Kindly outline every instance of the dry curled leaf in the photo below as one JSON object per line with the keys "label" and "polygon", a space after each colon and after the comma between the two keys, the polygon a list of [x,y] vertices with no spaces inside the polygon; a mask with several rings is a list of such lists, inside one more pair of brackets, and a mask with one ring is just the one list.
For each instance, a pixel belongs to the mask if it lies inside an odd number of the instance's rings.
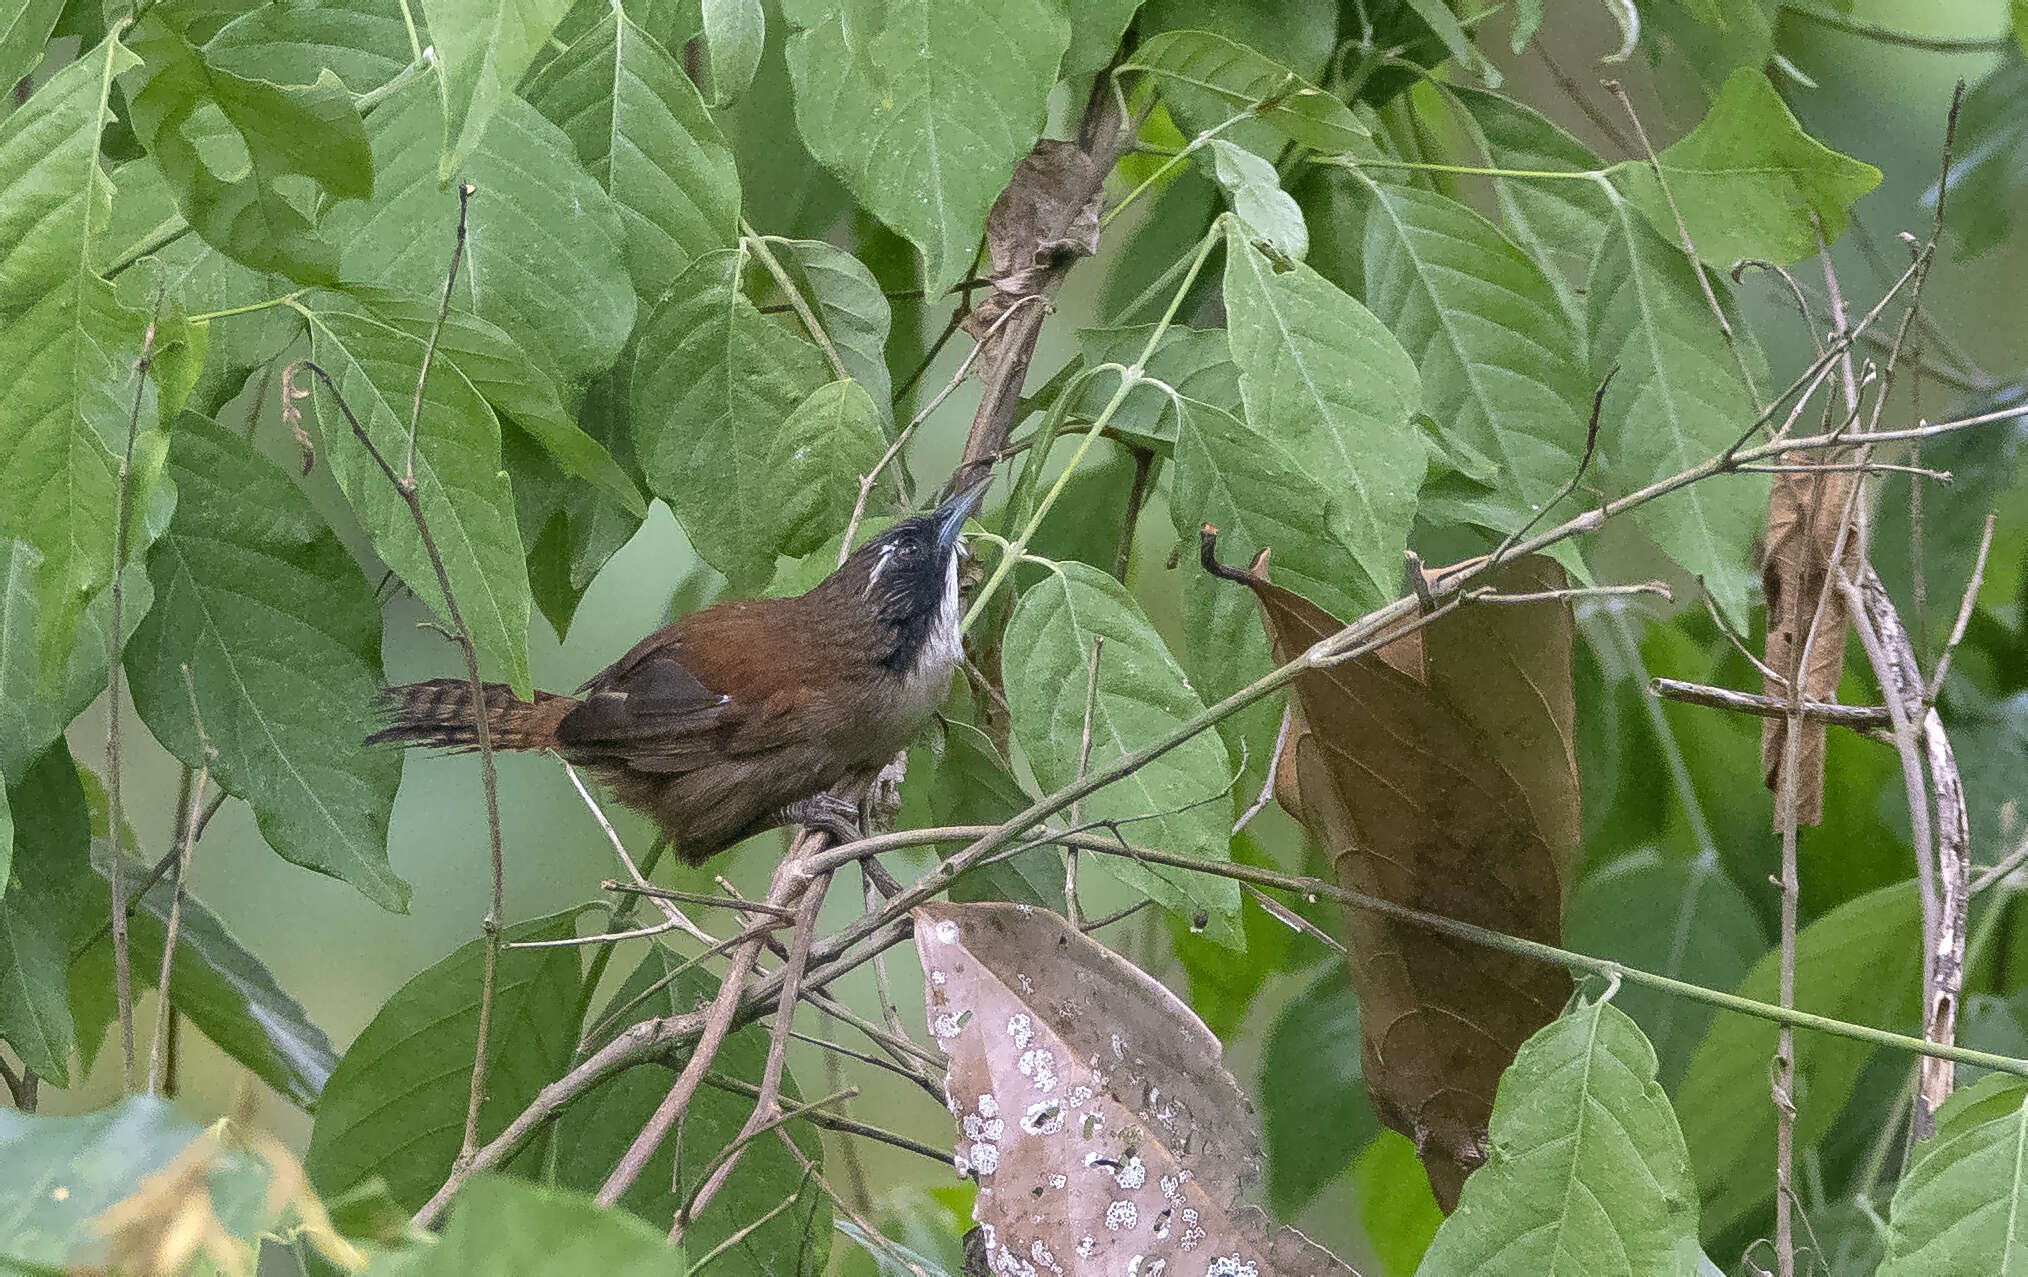
{"label": "dry curled leaf", "polygon": [[1221,1063],[1218,1040],[1167,988],[1049,912],[1022,905],[938,903],[917,908],[914,918],[931,1031],[950,1058],[947,1091],[960,1128],[955,1164],[979,1179],[975,1208],[990,1272],[998,1274],[1215,1274],[1221,1277],[1343,1276],[1352,1270],[1293,1229],[1277,1226],[1247,1200],[1261,1178],[1257,1123],[1251,1105]]}
{"label": "dry curled leaf", "polygon": [[[1305,674],[1296,681],[1295,713],[1276,777],[1276,798],[1326,845],[1342,886],[1407,906],[1546,943],[1559,943],[1567,881],[1579,834],[1569,607],[1563,602],[1516,604],[1470,603],[1369,656]],[[1360,1000],[1364,1077],[1383,1122],[1414,1140],[1439,1203],[1452,1208],[1466,1175],[1484,1160],[1484,1142],[1498,1080],[1522,1043],[1561,1011],[1572,985],[1562,969],[1450,938],[1400,920],[1353,908],[1346,913],[1354,984]],[[1341,628],[1330,615],[1257,572],[1249,575],[1277,661],[1286,661]],[[1540,556],[1516,560],[1493,573],[1493,588],[1519,594],[1562,588],[1562,569]]]}
{"label": "dry curled leaf", "polygon": [[[1788,680],[1797,677],[1804,636],[1817,624],[1801,677],[1803,698],[1816,701],[1834,701],[1844,662],[1848,616],[1843,599],[1830,578],[1830,565],[1857,474],[1813,468],[1781,472],[1770,494],[1767,534],[1760,562],[1768,617],[1763,659],[1768,668]],[[1823,723],[1804,721],[1797,728],[1796,822],[1816,826],[1822,819],[1826,728]],[[1782,794],[1787,721],[1782,718],[1763,719],[1762,766],[1766,786],[1777,795]],[[1858,537],[1850,535],[1842,553],[1846,570],[1855,569],[1858,559]],[[1763,679],[1766,695],[1787,699],[1791,688],[1772,679]],[[1783,455],[1782,465],[1809,467],[1812,459],[1805,453]],[[1777,803],[1775,826],[1780,829],[1782,816]]]}
{"label": "dry curled leaf", "polygon": [[[987,222],[988,280],[994,290],[963,321],[967,332],[983,341],[1005,314],[1024,297],[1041,295],[1053,287],[1073,260],[1096,253],[1099,228],[1099,194],[1104,175],[1093,158],[1072,142],[1044,138],[1016,165],[1011,182],[992,205]],[[983,363],[991,367],[991,351]]]}

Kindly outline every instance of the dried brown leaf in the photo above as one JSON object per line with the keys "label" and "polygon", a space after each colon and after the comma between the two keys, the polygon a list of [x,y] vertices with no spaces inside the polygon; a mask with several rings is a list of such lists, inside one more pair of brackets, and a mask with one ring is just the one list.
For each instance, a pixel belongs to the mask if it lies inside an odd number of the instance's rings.
{"label": "dried brown leaf", "polygon": [[[1075,143],[1043,138],[1016,166],[1011,181],[992,206],[987,221],[988,278],[993,290],[964,320],[966,331],[984,341],[999,319],[1023,298],[1043,294],[1052,289],[1073,261],[1096,253],[1099,230],[1099,194],[1104,176],[1096,161]],[[993,366],[990,348],[981,365]]]}
{"label": "dried brown leaf", "polygon": [[[1579,835],[1569,608],[1559,603],[1467,605],[1367,657],[1304,674],[1296,683],[1296,713],[1277,774],[1276,797],[1325,843],[1342,886],[1412,907],[1543,942],[1558,943],[1568,876]],[[1523,1042],[1560,1012],[1572,985],[1561,969],[1436,934],[1406,922],[1354,909],[1347,912],[1354,983],[1360,999],[1364,1077],[1380,1118],[1415,1141],[1439,1203],[1452,1208],[1466,1175],[1484,1160],[1484,1141],[1499,1077]],[[1288,660],[1341,627],[1330,615],[1256,572],[1251,580],[1277,660]],[[1540,556],[1516,560],[1493,573],[1494,588],[1518,594],[1563,588],[1562,569]]]}
{"label": "dried brown leaf", "polygon": [[[1778,476],[1770,495],[1767,533],[1761,563],[1768,618],[1763,663],[1785,679],[1795,679],[1804,641],[1823,598],[1822,617],[1809,648],[1807,669],[1800,674],[1805,700],[1834,702],[1844,663],[1848,617],[1842,597],[1830,580],[1830,563],[1857,474],[1851,471],[1787,470]],[[1797,746],[1796,820],[1801,825],[1818,825],[1822,818],[1826,725],[1807,721],[1800,724]],[[1778,796],[1782,791],[1782,766],[1786,749],[1787,719],[1770,718],[1763,720],[1762,765],[1765,784]],[[1843,564],[1851,571],[1859,561],[1857,535],[1847,537]],[[1764,678],[1764,693],[1787,700],[1790,687]],[[1810,455],[1790,452],[1781,458],[1784,466],[1810,466]],[[1781,811],[1775,811],[1775,827],[1781,828]]]}
{"label": "dried brown leaf", "polygon": [[1261,1177],[1255,1111],[1222,1065],[1217,1038],[1164,986],[1047,911],[1021,905],[936,903],[914,911],[931,1031],[950,1056],[947,1090],[960,1128],[956,1163],[980,1182],[973,1218],[982,1226],[990,1272],[1030,1274],[1191,1272],[1280,1277],[1353,1271],[1295,1230],[1276,1226],[1248,1199]]}

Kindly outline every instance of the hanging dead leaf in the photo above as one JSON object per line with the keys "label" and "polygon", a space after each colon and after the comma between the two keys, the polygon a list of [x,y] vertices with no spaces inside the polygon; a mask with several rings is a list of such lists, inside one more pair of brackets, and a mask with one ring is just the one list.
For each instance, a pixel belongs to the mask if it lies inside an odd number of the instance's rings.
{"label": "hanging dead leaf", "polygon": [[[1075,143],[1044,138],[1016,165],[1011,182],[992,205],[987,222],[988,277],[993,291],[962,321],[967,332],[984,342],[1001,317],[1022,299],[1051,292],[1073,261],[1096,252],[1098,240],[1099,194],[1105,174],[1096,161]],[[981,359],[982,366],[992,367],[994,351],[989,347]]]}
{"label": "hanging dead leaf", "polygon": [[[1844,662],[1848,617],[1842,597],[1830,580],[1830,565],[1857,473],[1812,467],[1809,454],[1791,453],[1782,455],[1782,465],[1808,467],[1779,474],[1770,495],[1767,534],[1760,562],[1769,618],[1764,647],[1764,664],[1787,680],[1796,678],[1804,640],[1814,620],[1817,626],[1800,679],[1805,700],[1834,701]],[[1798,824],[1817,825],[1822,821],[1826,725],[1807,721],[1799,724],[1797,746],[1796,817]],[[1787,719],[1763,719],[1762,764],[1766,786],[1778,796],[1782,791],[1782,766],[1786,750]],[[1846,569],[1857,567],[1858,538],[1851,534],[1843,551]],[[1764,679],[1765,694],[1786,699],[1791,688],[1773,679]],[[1775,825],[1779,831],[1782,816],[1777,802]]]}
{"label": "hanging dead leaf", "polygon": [[914,918],[931,1031],[950,1056],[947,1090],[960,1130],[955,1163],[980,1183],[975,1209],[991,1272],[1013,1274],[1116,1273],[1150,1277],[1184,1272],[1271,1277],[1352,1273],[1351,1269],[1293,1229],[1276,1226],[1248,1199],[1261,1178],[1257,1122],[1252,1108],[1222,1064],[1217,1038],[1166,987],[1045,910],[1022,905],[938,903],[917,908]]}
{"label": "hanging dead leaf", "polygon": [[[1295,713],[1276,775],[1276,795],[1331,851],[1340,885],[1394,902],[1531,939],[1558,943],[1567,880],[1579,833],[1569,608],[1558,603],[1469,604],[1367,657],[1305,674],[1296,683]],[[1470,1171],[1484,1161],[1484,1140],[1499,1077],[1525,1039],[1558,1015],[1572,988],[1563,970],[1443,936],[1409,923],[1354,909],[1346,913],[1355,988],[1360,999],[1364,1077],[1381,1120],[1415,1141],[1437,1199],[1448,1211]],[[1276,660],[1288,660],[1341,628],[1339,622],[1303,598],[1269,583],[1259,560],[1250,574],[1217,569],[1254,589]],[[1495,571],[1493,588],[1518,593],[1558,589],[1566,582],[1553,560],[1530,556]],[[1209,529],[1205,565],[1216,565]]]}

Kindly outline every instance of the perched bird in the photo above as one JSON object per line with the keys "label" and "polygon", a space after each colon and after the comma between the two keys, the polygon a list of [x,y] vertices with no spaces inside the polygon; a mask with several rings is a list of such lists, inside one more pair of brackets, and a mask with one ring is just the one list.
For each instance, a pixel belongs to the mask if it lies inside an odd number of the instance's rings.
{"label": "perched bird", "polygon": [[[962,526],[987,486],[979,481],[958,492],[931,514],[903,520],[862,546],[825,580],[799,597],[724,602],[682,617],[647,637],[569,696],[537,691],[533,702],[520,700],[504,684],[484,684],[484,708],[493,750],[552,750],[603,780],[623,802],[655,819],[683,859],[695,864],[753,834],[792,823],[822,827],[848,840],[857,831],[857,802],[879,770],[914,739],[943,699],[961,654],[958,570]],[[469,751],[478,748],[471,685],[463,679],[436,679],[388,688],[381,699],[390,724],[367,741]]]}

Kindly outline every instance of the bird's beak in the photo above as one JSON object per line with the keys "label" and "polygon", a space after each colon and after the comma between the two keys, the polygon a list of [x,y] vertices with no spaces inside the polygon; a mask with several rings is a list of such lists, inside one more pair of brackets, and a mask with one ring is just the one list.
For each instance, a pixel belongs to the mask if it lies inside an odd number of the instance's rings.
{"label": "bird's beak", "polygon": [[974,481],[944,502],[933,515],[937,541],[940,551],[948,552],[958,543],[965,520],[977,509],[990,483],[990,476],[985,476]]}

